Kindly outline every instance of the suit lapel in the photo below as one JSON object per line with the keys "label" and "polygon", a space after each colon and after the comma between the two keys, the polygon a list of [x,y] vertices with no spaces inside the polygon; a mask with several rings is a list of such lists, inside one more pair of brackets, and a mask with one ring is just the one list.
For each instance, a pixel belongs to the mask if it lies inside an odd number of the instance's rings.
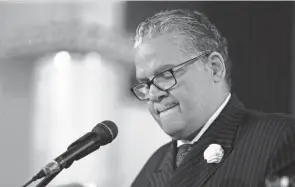
{"label": "suit lapel", "polygon": [[171,178],[175,168],[175,158],[177,147],[176,141],[172,140],[169,147],[167,152],[163,158],[163,159],[161,163],[156,171],[150,175],[149,179],[151,186],[152,187],[165,187],[167,183]]}
{"label": "suit lapel", "polygon": [[[222,164],[234,149],[234,146],[236,134],[240,125],[245,123],[246,110],[241,102],[237,98],[234,94],[227,105],[214,122],[207,130],[197,143],[193,144],[193,148],[184,160],[182,165],[178,168],[176,170],[172,177],[167,186],[172,187],[201,187],[214,173]],[[220,144],[224,151],[224,155],[220,163],[208,163],[204,158],[203,154],[206,149],[210,144]]]}

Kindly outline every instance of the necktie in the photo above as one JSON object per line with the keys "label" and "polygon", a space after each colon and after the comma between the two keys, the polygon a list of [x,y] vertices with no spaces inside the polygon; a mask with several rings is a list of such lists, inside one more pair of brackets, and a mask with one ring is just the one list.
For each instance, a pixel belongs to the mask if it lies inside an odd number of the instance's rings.
{"label": "necktie", "polygon": [[184,144],[179,147],[178,148],[176,156],[176,167],[179,167],[185,157],[189,152],[191,149],[192,145],[190,144]]}

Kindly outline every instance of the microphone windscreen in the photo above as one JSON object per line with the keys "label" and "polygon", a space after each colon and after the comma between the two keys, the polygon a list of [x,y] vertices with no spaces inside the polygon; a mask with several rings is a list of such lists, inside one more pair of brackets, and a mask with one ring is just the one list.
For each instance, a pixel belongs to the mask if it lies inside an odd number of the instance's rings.
{"label": "microphone windscreen", "polygon": [[111,142],[117,137],[118,133],[118,129],[115,123],[111,121],[107,120],[104,121],[96,125],[92,130],[92,132],[99,134],[102,139],[101,145],[103,145],[107,144]]}

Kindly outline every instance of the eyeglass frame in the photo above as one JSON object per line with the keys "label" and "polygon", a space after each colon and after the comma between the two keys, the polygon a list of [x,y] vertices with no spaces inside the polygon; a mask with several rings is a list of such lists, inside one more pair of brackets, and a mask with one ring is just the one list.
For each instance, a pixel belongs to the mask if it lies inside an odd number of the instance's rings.
{"label": "eyeglass frame", "polygon": [[[156,75],[149,81],[145,83],[140,83],[133,85],[130,89],[130,91],[141,101],[145,101],[149,99],[141,99],[136,95],[134,91],[134,87],[138,86],[139,85],[147,85],[149,89],[152,84],[158,89],[162,91],[166,91],[170,89],[176,85],[177,84],[177,80],[174,74],[174,72],[179,70],[192,64],[198,60],[206,56],[208,56],[213,52],[209,51],[204,51],[206,52],[202,52],[201,54],[186,61],[172,67],[159,73]],[[166,89],[161,88],[156,84],[154,83],[154,79],[161,74],[162,74],[168,71],[169,72],[170,72],[173,77],[175,81],[175,82],[173,85]]]}

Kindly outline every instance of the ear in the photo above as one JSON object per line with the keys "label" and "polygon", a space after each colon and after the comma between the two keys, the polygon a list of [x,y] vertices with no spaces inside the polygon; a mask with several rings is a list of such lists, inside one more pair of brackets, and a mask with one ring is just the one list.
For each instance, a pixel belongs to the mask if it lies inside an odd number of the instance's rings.
{"label": "ear", "polygon": [[209,55],[208,60],[208,65],[212,76],[214,80],[214,82],[219,82],[224,79],[226,72],[225,63],[223,58],[221,54],[217,52],[213,52]]}

